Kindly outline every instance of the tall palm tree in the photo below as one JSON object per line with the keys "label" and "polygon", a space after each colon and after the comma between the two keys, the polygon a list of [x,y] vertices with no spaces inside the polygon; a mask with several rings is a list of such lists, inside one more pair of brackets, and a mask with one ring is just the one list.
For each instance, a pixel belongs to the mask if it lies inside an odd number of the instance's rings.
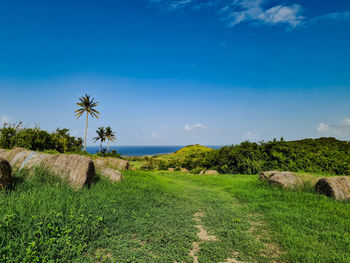
{"label": "tall palm tree", "polygon": [[106,127],[105,131],[105,135],[108,141],[108,152],[110,152],[110,141],[114,142],[116,139],[115,132],[112,131],[111,127],[107,126],[109,127]]}
{"label": "tall palm tree", "polygon": [[101,153],[102,149],[102,144],[106,139],[106,131],[104,127],[99,127],[96,131],[97,135],[94,139],[95,142],[100,141],[100,148],[99,153]]}
{"label": "tall palm tree", "polygon": [[86,125],[85,132],[84,149],[86,152],[86,143],[88,124],[88,120],[89,114],[92,118],[96,117],[98,120],[98,115],[100,114],[95,108],[98,104],[98,102],[94,102],[94,98],[90,99],[90,95],[85,94],[87,95],[83,96],[80,98],[79,99],[80,102],[76,103],[80,108],[79,109],[75,111],[75,115],[77,118],[78,120],[86,111]]}

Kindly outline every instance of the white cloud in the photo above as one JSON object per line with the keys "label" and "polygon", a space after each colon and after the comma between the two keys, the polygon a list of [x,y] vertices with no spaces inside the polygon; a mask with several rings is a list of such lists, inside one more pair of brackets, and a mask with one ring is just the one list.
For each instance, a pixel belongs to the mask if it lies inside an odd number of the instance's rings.
{"label": "white cloud", "polygon": [[302,10],[301,6],[296,4],[291,6],[277,5],[272,7],[268,9],[264,9],[263,5],[268,1],[264,0],[235,0],[231,5],[227,5],[218,12],[222,17],[223,19],[228,21],[230,26],[232,27],[240,23],[245,22],[264,23],[262,24],[275,25],[282,24],[287,25],[291,27],[295,27],[302,23],[304,17],[300,15]]}
{"label": "white cloud", "polygon": [[182,0],[178,1],[175,1],[170,4],[170,7],[174,9],[179,8],[180,8],[189,4],[193,1],[191,0]]}
{"label": "white cloud", "polygon": [[345,118],[344,120],[337,124],[330,125],[323,122],[320,123],[317,128],[317,132],[325,134],[332,135],[346,136],[346,137],[350,136],[350,118]]}
{"label": "white cloud", "polygon": [[321,133],[329,132],[330,129],[329,125],[322,122],[321,122],[317,128],[317,130],[320,134]]}
{"label": "white cloud", "polygon": [[5,116],[2,116],[0,119],[0,124],[2,125],[6,123],[8,124],[11,120],[11,119]]}
{"label": "white cloud", "polygon": [[205,126],[201,124],[198,123],[194,125],[185,125],[184,130],[186,131],[190,131],[199,130],[206,129],[206,126]]}
{"label": "white cloud", "polygon": [[345,126],[350,127],[350,118],[345,118],[341,123],[342,126]]}
{"label": "white cloud", "polygon": [[149,135],[144,136],[147,138],[156,139],[164,138],[164,135],[168,129],[168,126],[162,126],[161,128],[153,130],[151,134]]}
{"label": "white cloud", "polygon": [[257,141],[259,139],[259,135],[251,132],[245,132],[244,135],[244,140],[253,141]]}
{"label": "white cloud", "polygon": [[160,138],[161,136],[160,137],[160,132],[156,130],[154,130],[151,135],[150,137],[154,139],[156,138]]}
{"label": "white cloud", "polygon": [[[180,9],[201,10],[205,8],[215,10],[222,21],[226,21],[229,26],[232,27],[245,22],[255,25],[275,25],[286,26],[290,29],[292,29],[302,25],[310,25],[320,21],[345,21],[350,20],[350,11],[336,12],[325,14],[321,16],[306,19],[302,14],[303,10],[301,5],[292,3],[288,5],[284,1],[258,0],[144,0],[150,3],[156,4],[167,10],[173,11]],[[290,2],[294,1],[297,2],[297,0],[291,0]]]}
{"label": "white cloud", "polygon": [[293,27],[295,27],[301,23],[301,21],[305,18],[300,15],[301,7],[298,5],[294,5],[289,7],[285,6],[278,5],[269,9],[258,18],[262,19],[265,23],[271,24],[286,23],[292,26]]}
{"label": "white cloud", "polygon": [[215,8],[221,19],[227,21],[231,27],[243,22],[257,22],[268,25],[284,24],[293,27],[295,27],[301,23],[304,18],[300,14],[302,10],[301,6],[296,4],[289,6],[281,4],[268,8],[264,8],[264,5],[269,3],[269,0],[196,0],[148,0],[149,2],[158,4],[172,10],[188,7],[192,9],[199,10],[205,8]]}

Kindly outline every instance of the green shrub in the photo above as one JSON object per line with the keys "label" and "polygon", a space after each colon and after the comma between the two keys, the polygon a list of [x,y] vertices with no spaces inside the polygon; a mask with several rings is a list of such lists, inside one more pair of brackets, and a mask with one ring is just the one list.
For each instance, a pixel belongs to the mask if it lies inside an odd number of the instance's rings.
{"label": "green shrub", "polygon": [[57,128],[54,132],[50,133],[46,131],[42,130],[38,127],[32,128],[22,128],[20,124],[18,125],[4,125],[0,130],[0,148],[7,149],[11,149],[15,147],[20,147],[36,151],[44,151],[51,150],[56,151],[61,153],[81,151],[83,143],[83,140],[80,138],[76,138],[70,135],[68,129],[61,129]]}
{"label": "green shrub", "polygon": [[206,168],[199,167],[192,169],[190,172],[193,174],[199,174],[202,170],[206,170],[204,169]]}

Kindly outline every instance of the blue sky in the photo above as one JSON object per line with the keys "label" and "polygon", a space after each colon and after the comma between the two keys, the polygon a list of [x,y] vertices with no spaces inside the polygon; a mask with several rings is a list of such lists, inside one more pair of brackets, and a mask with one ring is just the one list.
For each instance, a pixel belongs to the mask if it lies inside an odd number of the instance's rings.
{"label": "blue sky", "polygon": [[308,137],[332,136],[350,141],[350,1],[246,0],[138,0],[133,1],[97,0],[1,0],[0,8],[0,121],[22,121],[28,127],[39,125],[44,129],[53,130],[57,127],[68,127],[75,136],[84,136],[84,119],[74,119],[75,102],[83,93],[91,94],[100,104],[101,118],[90,122],[88,144],[93,145],[92,138],[97,127],[109,125],[117,131],[118,145],[180,145],[197,143],[209,145],[238,143],[246,139],[257,141],[283,137],[290,140]]}

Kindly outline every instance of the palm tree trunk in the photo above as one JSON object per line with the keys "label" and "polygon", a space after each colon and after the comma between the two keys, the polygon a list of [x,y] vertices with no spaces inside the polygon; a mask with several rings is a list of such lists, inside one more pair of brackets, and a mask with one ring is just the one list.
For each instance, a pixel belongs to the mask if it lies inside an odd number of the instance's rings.
{"label": "palm tree trunk", "polygon": [[88,113],[87,111],[86,122],[85,136],[85,140],[84,149],[86,153],[86,144],[87,136],[88,122]]}
{"label": "palm tree trunk", "polygon": [[110,151],[110,140],[108,138],[108,154]]}
{"label": "palm tree trunk", "polygon": [[99,153],[101,153],[102,149],[102,140],[100,144],[100,149]]}

